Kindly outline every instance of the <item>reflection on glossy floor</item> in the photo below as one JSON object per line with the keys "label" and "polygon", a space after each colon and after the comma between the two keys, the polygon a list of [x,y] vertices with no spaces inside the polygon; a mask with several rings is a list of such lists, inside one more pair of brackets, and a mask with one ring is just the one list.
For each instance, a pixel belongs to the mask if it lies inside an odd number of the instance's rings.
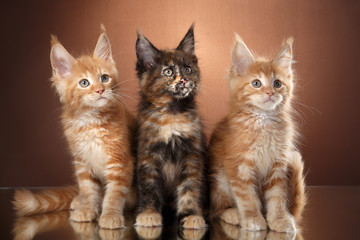
{"label": "reflection on glossy floor", "polygon": [[239,239],[243,240],[247,239],[251,240],[278,239],[290,240],[299,239],[359,239],[360,235],[360,187],[313,187],[309,189],[310,202],[304,215],[302,231],[300,231],[296,234],[289,234],[263,231],[259,232],[243,231],[238,227],[226,223],[222,221],[217,221],[210,224],[209,228],[200,230],[182,230],[178,228],[176,223],[171,217],[165,217],[165,226],[156,228],[133,228],[134,217],[131,213],[126,215],[126,224],[127,228],[118,230],[112,230],[100,229],[96,222],[84,223],[69,222],[69,212],[67,211],[14,219],[14,215],[10,207],[10,201],[12,198],[13,190],[0,190],[2,213],[2,222],[0,230],[0,239],[7,239],[25,240],[36,239],[82,239],[86,240],[125,239],[222,239]]}

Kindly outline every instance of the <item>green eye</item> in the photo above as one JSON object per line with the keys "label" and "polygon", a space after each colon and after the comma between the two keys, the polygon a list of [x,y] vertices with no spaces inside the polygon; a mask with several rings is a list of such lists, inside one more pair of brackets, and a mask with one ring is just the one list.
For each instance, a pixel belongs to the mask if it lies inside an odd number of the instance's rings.
{"label": "green eye", "polygon": [[80,79],[79,85],[83,88],[85,88],[89,86],[90,84],[90,82],[86,79],[82,79],[81,81]]}
{"label": "green eye", "polygon": [[109,82],[110,78],[108,75],[104,74],[102,76],[101,74],[100,80],[101,78],[101,82],[105,83]]}
{"label": "green eye", "polygon": [[282,82],[279,80],[275,80],[273,86],[276,88],[280,88],[282,86]]}
{"label": "green eye", "polygon": [[253,80],[251,83],[251,85],[255,88],[260,88],[261,86],[262,85],[260,80],[256,79],[257,80]]}
{"label": "green eye", "polygon": [[168,77],[172,76],[173,72],[170,68],[167,68],[163,70],[163,74]]}
{"label": "green eye", "polygon": [[190,74],[192,71],[191,67],[185,67],[185,72],[188,74]]}

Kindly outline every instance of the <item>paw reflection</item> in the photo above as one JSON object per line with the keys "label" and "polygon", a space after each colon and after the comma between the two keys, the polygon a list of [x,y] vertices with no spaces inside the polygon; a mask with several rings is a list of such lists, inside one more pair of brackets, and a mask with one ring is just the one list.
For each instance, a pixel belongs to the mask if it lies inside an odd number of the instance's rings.
{"label": "paw reflection", "polygon": [[154,239],[158,238],[161,234],[162,232],[162,228],[161,226],[155,227],[144,227],[139,226],[135,227],[137,233],[139,237],[141,237],[143,239]]}
{"label": "paw reflection", "polygon": [[134,239],[135,234],[133,229],[130,224],[127,228],[117,229],[108,229],[100,228],[97,222],[72,222],[74,221],[70,222],[70,223],[74,231],[77,235],[78,239],[91,240],[121,240]]}
{"label": "paw reflection", "polygon": [[182,228],[179,233],[179,239],[190,240],[200,240],[204,236],[207,229],[208,228],[194,229],[186,229]]}
{"label": "paw reflection", "polygon": [[96,222],[78,222],[70,221],[70,224],[79,239],[100,239],[98,236],[97,231],[98,233],[98,226]]}
{"label": "paw reflection", "polygon": [[232,225],[220,220],[221,221],[216,221],[212,224],[211,233],[211,239],[226,239],[249,240],[302,240],[303,238],[300,232],[294,233],[283,233],[272,231],[249,231],[243,230],[240,226]]}

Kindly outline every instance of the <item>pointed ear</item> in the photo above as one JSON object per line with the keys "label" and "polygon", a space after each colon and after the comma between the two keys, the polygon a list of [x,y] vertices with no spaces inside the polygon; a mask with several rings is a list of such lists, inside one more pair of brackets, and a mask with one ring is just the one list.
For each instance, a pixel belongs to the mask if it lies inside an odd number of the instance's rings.
{"label": "pointed ear", "polygon": [[181,50],[188,53],[195,55],[194,44],[194,33],[193,28],[194,30],[194,25],[193,23],[183,39],[180,43],[178,47],[177,46],[177,50]]}
{"label": "pointed ear", "polygon": [[232,61],[233,67],[237,75],[244,75],[247,71],[249,65],[256,61],[255,60],[255,59],[248,48],[240,37],[236,32],[235,35],[235,46],[233,47],[232,54]]}
{"label": "pointed ear", "polygon": [[70,55],[67,51],[60,43],[57,38],[53,35],[51,37],[51,46],[52,44],[50,55],[50,59],[54,75],[58,75],[62,77],[63,78],[65,78],[71,74],[71,69],[76,60]]}
{"label": "pointed ear", "polygon": [[291,37],[287,39],[278,53],[274,58],[272,61],[273,63],[274,64],[286,70],[287,71],[291,72],[292,58],[292,46],[294,39]]}
{"label": "pointed ear", "polygon": [[138,61],[142,62],[142,63],[148,71],[149,70],[155,66],[156,66],[156,62],[155,61],[156,57],[159,52],[159,50],[142,34],[139,30],[137,33],[136,49],[136,53]]}
{"label": "pointed ear", "polygon": [[112,55],[110,42],[105,32],[104,26],[102,26],[103,33],[99,36],[96,46],[94,50],[93,56],[100,59],[104,60],[113,61]]}

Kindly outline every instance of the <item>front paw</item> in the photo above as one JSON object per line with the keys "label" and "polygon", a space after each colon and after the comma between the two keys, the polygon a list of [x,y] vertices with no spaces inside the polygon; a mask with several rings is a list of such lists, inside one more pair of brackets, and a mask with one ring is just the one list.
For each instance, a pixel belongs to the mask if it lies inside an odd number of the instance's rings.
{"label": "front paw", "polygon": [[72,211],[71,210],[70,216],[70,220],[77,222],[89,222],[97,218],[98,214],[97,212],[92,209],[86,208],[79,208]]}
{"label": "front paw", "polygon": [[200,229],[206,227],[205,221],[203,217],[201,216],[195,215],[191,215],[182,219],[181,222],[182,227],[188,229]]}
{"label": "front paw", "polygon": [[259,217],[248,217],[243,219],[240,224],[242,229],[244,230],[257,231],[266,230],[267,228],[267,224],[265,220],[262,216],[257,216]]}
{"label": "front paw", "polygon": [[162,224],[162,218],[161,214],[156,211],[148,210],[145,211],[137,215],[139,216],[136,217],[136,221],[135,226],[148,227],[161,226]]}
{"label": "front paw", "polygon": [[286,216],[278,217],[276,218],[268,221],[269,227],[272,230],[279,232],[295,232],[297,231],[294,218],[293,217],[289,215],[284,215]]}
{"label": "front paw", "polygon": [[102,214],[98,222],[100,227],[102,228],[109,229],[114,229],[125,228],[125,221],[123,216],[122,215],[114,214]]}
{"label": "front paw", "polygon": [[239,214],[237,208],[231,208],[227,209],[220,214],[219,217],[221,219],[227,223],[234,225],[239,225],[240,223],[240,219]]}

